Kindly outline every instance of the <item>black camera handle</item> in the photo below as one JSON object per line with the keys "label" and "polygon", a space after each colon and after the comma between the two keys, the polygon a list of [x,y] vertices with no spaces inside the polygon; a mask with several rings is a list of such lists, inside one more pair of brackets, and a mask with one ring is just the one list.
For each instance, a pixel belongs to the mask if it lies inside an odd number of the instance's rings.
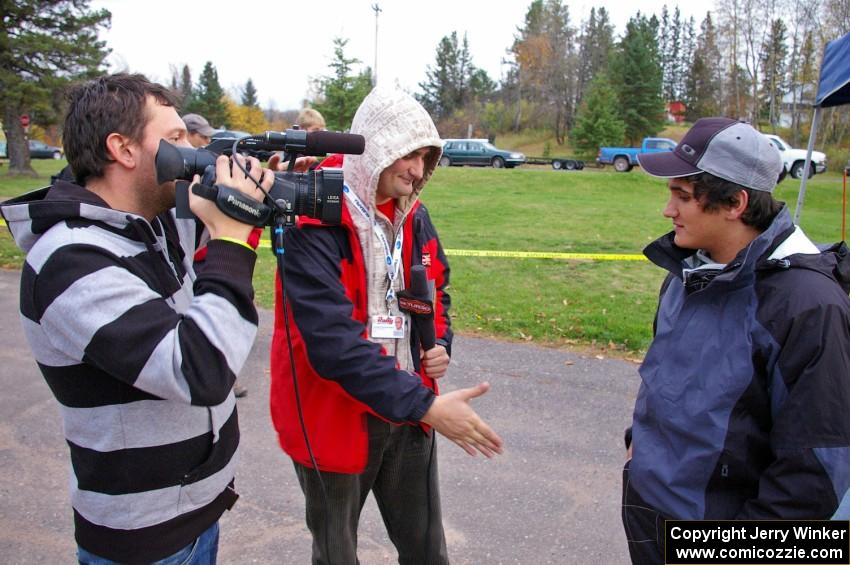
{"label": "black camera handle", "polygon": [[230,217],[245,224],[261,227],[266,225],[272,214],[272,209],[264,203],[247,196],[239,191],[224,185],[215,185],[211,186],[198,183],[192,186],[192,193],[216,203],[217,208]]}

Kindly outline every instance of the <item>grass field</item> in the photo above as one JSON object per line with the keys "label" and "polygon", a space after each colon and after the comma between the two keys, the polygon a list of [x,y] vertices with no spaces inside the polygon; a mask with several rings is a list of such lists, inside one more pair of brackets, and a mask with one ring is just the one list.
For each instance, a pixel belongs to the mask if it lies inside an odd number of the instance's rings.
{"label": "grass field", "polygon": [[[645,245],[670,229],[670,222],[660,215],[668,195],[664,183],[635,170],[627,174],[614,173],[611,169],[566,172],[525,168],[509,170],[462,168],[437,169],[423,196],[446,249],[639,254]],[[457,331],[559,346],[580,346],[619,355],[639,356],[648,345],[662,271],[646,261],[574,261],[450,256],[454,325]],[[840,240],[842,177],[835,172],[817,176],[809,182],[802,226],[817,243]],[[12,179],[0,176],[0,196],[9,197],[43,185],[65,162],[35,162],[44,179]],[[261,250],[255,280],[258,303],[267,308],[273,305],[274,256],[267,250]],[[22,257],[4,231],[0,244],[0,264],[19,267]],[[777,197],[795,207],[799,184],[789,178],[777,188]]]}

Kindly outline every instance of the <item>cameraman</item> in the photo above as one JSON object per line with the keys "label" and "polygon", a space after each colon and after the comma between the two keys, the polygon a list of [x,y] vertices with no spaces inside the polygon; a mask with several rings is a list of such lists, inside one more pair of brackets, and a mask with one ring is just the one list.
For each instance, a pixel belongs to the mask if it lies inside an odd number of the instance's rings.
{"label": "cameraman", "polygon": [[[258,318],[253,303],[252,275],[256,254],[245,242],[252,228],[222,214],[212,202],[190,194],[190,207],[208,228],[211,239],[204,272],[196,277],[192,265],[196,231],[194,222],[176,219],[170,210],[175,205],[175,183],[157,184],[154,161],[161,139],[189,148],[186,127],[175,110],[171,92],[139,75],[115,74],[84,83],[72,92],[64,127],[64,146],[77,183],[63,181],[4,203],[1,209],[18,245],[28,253],[21,280],[21,315],[32,352],[60,406],[72,464],[71,494],[79,563],[148,562],[165,559],[196,564],[216,562],[219,516],[238,499],[233,484],[239,433],[232,385],[254,342]],[[250,158],[250,178],[223,156],[216,163],[217,182],[259,199],[255,179],[269,188],[274,178]]]}
{"label": "cameraman", "polygon": [[[291,456],[306,502],[307,524],[313,536],[313,563],[356,564],[358,517],[369,493],[373,492],[401,563],[448,563],[441,517],[434,428],[472,455],[479,451],[488,458],[502,451],[502,439],[470,408],[469,401],[489,390],[486,383],[437,397],[435,380],[445,375],[450,359],[451,332],[448,311],[448,265],[435,229],[419,197],[441,154],[442,142],[430,116],[418,102],[402,91],[377,88],[366,97],[354,117],[351,131],[366,137],[365,154],[345,156],[344,167],[347,188],[341,226],[329,226],[305,218],[286,235],[286,296],[289,318],[283,319],[278,291],[271,363],[271,412],[282,448]],[[424,352],[409,316],[400,310],[394,295],[410,283],[411,265],[424,265],[437,290],[434,302],[437,345]],[[308,439],[322,476],[317,477],[304,440],[293,387],[297,382]],[[293,339],[290,351],[286,325]],[[294,383],[290,354],[296,369]]]}

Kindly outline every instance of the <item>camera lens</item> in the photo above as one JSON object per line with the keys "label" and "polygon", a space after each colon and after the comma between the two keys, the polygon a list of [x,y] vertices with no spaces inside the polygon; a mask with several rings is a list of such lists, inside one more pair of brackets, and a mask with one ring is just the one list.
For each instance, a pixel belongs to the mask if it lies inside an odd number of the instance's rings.
{"label": "camera lens", "polygon": [[300,173],[281,172],[275,174],[276,180],[271,192],[273,200],[283,200],[291,205],[291,213],[319,219],[328,224],[339,224],[341,220],[341,207],[343,176],[341,169],[327,169]]}

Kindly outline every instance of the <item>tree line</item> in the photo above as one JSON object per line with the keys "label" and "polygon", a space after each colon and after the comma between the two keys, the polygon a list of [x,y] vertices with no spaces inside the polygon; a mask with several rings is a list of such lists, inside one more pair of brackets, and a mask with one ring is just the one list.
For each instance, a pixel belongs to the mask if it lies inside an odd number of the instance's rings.
{"label": "tree line", "polygon": [[[104,74],[110,49],[98,37],[98,31],[111,25],[111,14],[107,9],[91,10],[88,0],[57,0],[49,3],[36,0],[20,0],[3,4],[4,12],[0,18],[0,112],[7,143],[8,174],[36,175],[30,164],[26,129],[21,125],[20,116],[30,116],[33,132],[56,131],[66,106],[64,95],[68,85]],[[197,113],[203,115],[214,127],[254,133],[267,130],[283,130],[291,126],[299,110],[280,111],[260,108],[257,88],[250,77],[235,96],[226,92],[219,82],[217,69],[212,61],[207,61],[195,82],[190,66],[171,67],[170,88],[178,100],[180,114]],[[328,75],[315,79],[317,95],[310,103],[323,114],[330,129],[341,130],[347,129],[359,104],[371,88],[371,70],[355,71],[354,67],[360,61],[345,57],[344,50],[347,40],[336,38],[334,42],[335,56]]]}
{"label": "tree line", "polygon": [[[606,8],[592,8],[586,18],[576,24],[567,4],[559,0],[532,0],[506,54],[507,74],[497,85],[473,64],[466,36],[459,42],[456,31],[443,38],[420,86],[420,99],[437,119],[442,135],[463,136],[471,123],[480,136],[532,128],[552,131],[558,144],[568,141],[583,154],[593,154],[601,144],[637,143],[642,137],[659,133],[665,123],[667,103],[680,101],[685,107],[684,118],[691,121],[703,116],[722,115],[746,120],[770,131],[787,126],[795,145],[807,134],[824,44],[850,31],[850,4],[845,0],[718,0],[700,21],[683,17],[678,6],[664,6],[660,14],[634,14],[618,38]],[[839,108],[828,111],[822,139],[826,144],[846,140],[850,129],[850,111]],[[782,123],[783,111],[789,123]]]}
{"label": "tree line", "polygon": [[[467,36],[454,31],[441,39],[415,95],[432,114],[443,137],[488,136],[531,129],[550,131],[559,145],[569,143],[579,154],[592,155],[602,145],[638,142],[642,137],[657,134],[665,125],[667,102],[682,102],[687,121],[710,115],[723,115],[758,123],[762,129],[788,128],[792,143],[798,145],[807,134],[824,45],[850,30],[850,3],[845,0],[718,0],[700,21],[683,17],[677,5],[658,14],[634,13],[618,37],[606,8],[594,8],[579,22],[563,0],[532,0],[503,58],[507,71],[497,82],[474,64]],[[111,24],[108,10],[90,10],[88,0],[20,0],[7,5],[0,23],[0,112],[6,133],[10,174],[32,173],[19,116],[27,113],[37,127],[55,126],[63,110],[63,86],[104,73],[109,48],[97,37],[98,30]],[[281,111],[260,108],[257,89],[250,77],[235,97],[223,91],[214,63],[208,60],[195,83],[189,65],[172,69],[170,86],[181,102],[181,113],[194,112],[204,115],[213,126],[252,132],[289,127],[299,110]],[[315,79],[313,99],[304,101],[324,114],[329,129],[347,130],[357,107],[372,87],[371,69],[345,54],[347,39],[336,37],[328,74]],[[850,138],[850,109],[839,107],[826,111],[820,139],[829,145]]]}

